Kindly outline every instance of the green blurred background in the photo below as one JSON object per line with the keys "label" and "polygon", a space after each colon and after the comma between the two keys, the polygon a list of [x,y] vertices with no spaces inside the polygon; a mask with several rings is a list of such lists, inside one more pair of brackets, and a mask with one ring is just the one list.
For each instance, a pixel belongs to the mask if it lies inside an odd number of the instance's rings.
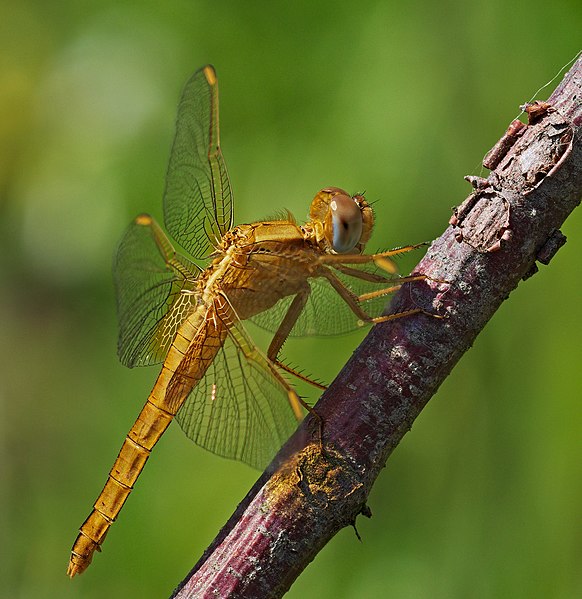
{"label": "green blurred background", "polygon": [[[378,225],[370,249],[436,238],[446,226],[451,210],[470,191],[462,175],[481,174],[480,161],[524,103],[574,55],[581,43],[582,5],[576,0],[468,3],[459,1],[246,3],[242,2],[116,2],[0,0],[0,308],[0,596],[15,598],[166,597],[187,572],[258,476],[248,466],[219,459],[194,446],[175,425],[167,433],[90,570],[72,582],[65,575],[70,546],[103,484],[125,435],[146,398],[159,369],[126,370],[117,362],[115,309],[110,270],[113,248],[132,217],[145,210],[160,218],[163,184],[179,91],[190,73],[208,61],[216,65],[221,85],[222,142],[236,197],[236,222],[257,220],[284,206],[303,219],[314,192],[330,184],[365,193],[375,203]],[[287,595],[309,599],[386,597],[403,598],[582,597],[582,514],[580,374],[582,211],[578,210],[562,229],[570,240],[551,263],[512,294],[431,402],[389,462],[369,498],[374,519],[358,521],[363,544],[346,528],[321,552]],[[300,340],[290,352],[326,381],[331,379],[362,337],[357,335],[332,340]],[[545,100],[555,83],[537,96]]]}

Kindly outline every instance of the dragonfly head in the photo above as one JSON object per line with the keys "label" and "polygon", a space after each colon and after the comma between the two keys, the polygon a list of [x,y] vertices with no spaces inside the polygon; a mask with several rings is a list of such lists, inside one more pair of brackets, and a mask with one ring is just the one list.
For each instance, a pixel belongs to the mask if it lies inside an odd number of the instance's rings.
{"label": "dragonfly head", "polygon": [[350,196],[346,191],[335,187],[329,187],[320,191],[315,197],[311,204],[310,217],[317,243],[330,253],[346,254],[361,253],[372,232],[374,220],[372,209],[366,201],[363,195]]}

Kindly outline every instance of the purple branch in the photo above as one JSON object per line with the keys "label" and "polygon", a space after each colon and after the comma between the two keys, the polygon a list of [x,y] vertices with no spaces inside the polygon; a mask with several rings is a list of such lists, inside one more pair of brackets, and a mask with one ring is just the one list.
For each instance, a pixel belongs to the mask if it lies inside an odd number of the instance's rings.
{"label": "purple branch", "polygon": [[414,272],[428,274],[435,282],[406,284],[391,302],[392,313],[418,307],[445,317],[441,319],[420,314],[375,326],[315,408],[324,423],[325,452],[320,452],[313,418],[307,418],[251,490],[173,596],[178,598],[223,597],[265,598],[282,596],[318,552],[342,527],[354,523],[358,514],[370,515],[365,503],[376,477],[412,423],[483,327],[520,281],[536,272],[536,259],[546,264],[565,241],[558,229],[582,197],[582,61],[580,57],[546,103],[539,102],[527,107],[529,125],[513,123],[485,161],[493,170],[487,179],[469,178],[475,190],[456,211],[447,230],[433,244]]}

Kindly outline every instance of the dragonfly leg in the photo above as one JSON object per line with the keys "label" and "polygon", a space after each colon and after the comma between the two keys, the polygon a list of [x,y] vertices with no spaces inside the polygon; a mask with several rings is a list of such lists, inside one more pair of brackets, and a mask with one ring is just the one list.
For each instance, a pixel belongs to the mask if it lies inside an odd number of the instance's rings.
{"label": "dragonfly leg", "polygon": [[427,275],[416,275],[401,277],[386,277],[375,273],[371,273],[340,265],[334,265],[335,269],[348,276],[375,283],[384,283],[388,284],[392,283],[392,285],[364,294],[357,296],[359,302],[362,302],[395,292],[405,283],[420,280],[429,280],[437,282],[444,282],[433,279]]}
{"label": "dragonfly leg", "polygon": [[240,325],[240,321],[237,322],[231,319],[228,328],[229,334],[231,339],[242,353],[247,361],[254,363],[259,368],[268,371],[286,393],[289,404],[298,422],[303,420],[305,410],[311,414],[317,423],[318,439],[318,444],[321,450],[323,446],[322,440],[323,436],[323,423],[322,419],[312,406],[306,403],[284,377],[281,372],[277,363],[268,358],[255,344]]}
{"label": "dragonfly leg", "polygon": [[310,292],[310,287],[306,286],[296,294],[289,307],[286,314],[274,335],[267,352],[267,356],[272,362],[276,362],[279,351],[288,337],[291,331],[307,302]]}
{"label": "dragonfly leg", "polygon": [[277,367],[278,367],[286,372],[307,383],[323,391],[327,390],[327,386],[309,377],[302,372],[284,363],[277,359],[273,360]]}
{"label": "dragonfly leg", "polygon": [[317,412],[298,395],[294,389],[292,389],[280,375],[277,370],[277,367],[324,391],[327,387],[286,365],[277,358],[280,350],[304,308],[308,300],[311,289],[309,286],[305,286],[302,290],[297,293],[292,302],[283,320],[275,333],[267,352],[268,361],[272,365],[271,369],[275,375],[283,384],[287,389],[288,396],[292,407],[297,417],[297,402],[315,418],[318,424],[318,433],[320,449],[323,449],[323,421]]}
{"label": "dragonfly leg", "polygon": [[375,320],[366,313],[359,304],[359,298],[352,293],[344,284],[331,270],[324,268],[321,273],[330,283],[335,290],[340,296],[356,316],[361,320],[363,324],[367,322],[375,322]]}
{"label": "dragonfly leg", "polygon": [[[322,426],[321,419],[312,406],[305,402],[301,397],[282,375],[278,369],[279,364],[267,358],[266,365],[273,375],[286,391],[289,402],[294,413],[298,421],[303,420],[303,414],[302,407],[311,414],[319,421],[320,433],[320,439]],[[257,357],[252,355],[248,357],[252,359]]]}
{"label": "dragonfly leg", "polygon": [[396,273],[396,267],[393,262],[388,259],[393,256],[409,252],[427,245],[427,241],[419,244],[404,246],[387,251],[374,254],[325,254],[319,257],[319,263],[333,265],[338,263],[343,264],[359,264],[371,262],[375,262],[379,266],[385,270],[392,273]]}
{"label": "dragonfly leg", "polygon": [[388,277],[384,275],[361,270],[340,264],[332,264],[334,269],[348,276],[349,276],[374,283],[391,283],[399,280],[399,276]]}
{"label": "dragonfly leg", "polygon": [[[248,361],[254,362],[260,368],[268,370],[286,392],[289,403],[297,420],[300,421],[304,418],[302,408],[311,409],[300,397],[283,376],[273,361],[260,350],[252,339],[246,332],[237,316],[226,295],[219,293],[220,305],[216,313],[217,317],[221,319],[229,333],[232,340]],[[285,335],[279,343],[280,348],[286,336]]]}
{"label": "dragonfly leg", "polygon": [[426,314],[438,318],[442,318],[441,316],[428,312],[421,308],[415,308],[397,313],[376,317],[370,317],[362,308],[358,302],[389,293],[399,288],[403,283],[415,280],[422,280],[430,278],[425,275],[421,275],[401,278],[398,285],[359,296],[355,296],[330,270],[326,269],[321,273],[331,284],[355,315],[364,323],[371,323],[376,324],[420,313]]}
{"label": "dragonfly leg", "polygon": [[382,296],[387,295],[396,291],[406,283],[414,281],[424,280],[431,279],[426,275],[415,275],[413,276],[402,277],[394,280],[394,285],[358,296],[358,301],[362,302]]}
{"label": "dragonfly leg", "polygon": [[267,352],[268,359],[281,369],[321,390],[326,390],[326,386],[312,379],[304,374],[285,364],[278,359],[278,355],[281,348],[288,337],[292,329],[306,304],[311,290],[309,286],[307,286],[296,294],[283,320],[275,333]]}

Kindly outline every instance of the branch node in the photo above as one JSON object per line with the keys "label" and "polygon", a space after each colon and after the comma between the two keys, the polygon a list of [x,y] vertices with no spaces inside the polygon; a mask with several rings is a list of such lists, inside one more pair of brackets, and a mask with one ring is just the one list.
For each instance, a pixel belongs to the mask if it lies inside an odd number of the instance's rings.
{"label": "branch node", "polygon": [[542,247],[541,247],[536,256],[537,261],[545,265],[548,265],[557,252],[567,241],[567,237],[558,229],[554,229]]}
{"label": "branch node", "polygon": [[534,124],[540,120],[549,113],[555,111],[551,104],[545,101],[536,100],[532,103],[526,103],[520,106],[520,109],[528,114],[528,125]]}
{"label": "branch node", "polygon": [[510,204],[502,194],[491,187],[479,189],[469,196],[455,211],[449,222],[453,226],[458,229],[455,233],[456,242],[464,241],[480,253],[492,253],[500,250],[504,242],[508,242],[512,238],[512,233],[509,227],[510,215]]}

